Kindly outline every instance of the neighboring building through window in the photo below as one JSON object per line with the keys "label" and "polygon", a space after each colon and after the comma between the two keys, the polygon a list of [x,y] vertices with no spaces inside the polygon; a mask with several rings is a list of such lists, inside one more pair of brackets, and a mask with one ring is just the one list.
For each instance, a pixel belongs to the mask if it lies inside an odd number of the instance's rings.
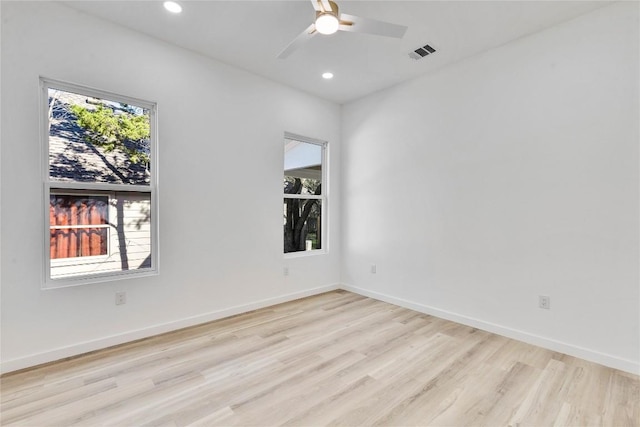
{"label": "neighboring building through window", "polygon": [[45,192],[47,207],[46,215],[48,247],[46,251],[46,287],[54,287],[102,280],[117,277],[157,272],[157,246],[155,152],[155,104],[68,84],[42,79],[43,108],[46,119],[43,138],[46,155]]}
{"label": "neighboring building through window", "polygon": [[327,191],[324,177],[325,171],[326,143],[298,136],[287,134],[285,138],[284,155],[284,253],[318,250],[326,248],[325,235],[325,227],[326,221],[324,213],[327,205],[326,196]]}

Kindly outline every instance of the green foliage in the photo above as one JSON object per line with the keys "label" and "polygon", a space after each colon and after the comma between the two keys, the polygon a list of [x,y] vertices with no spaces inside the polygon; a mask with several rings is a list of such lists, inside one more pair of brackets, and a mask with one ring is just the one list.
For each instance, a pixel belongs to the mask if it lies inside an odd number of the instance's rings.
{"label": "green foliage", "polygon": [[300,181],[302,185],[298,190],[297,194],[302,194],[302,189],[306,190],[307,194],[314,194],[321,183],[320,180],[311,179],[307,178],[293,178],[295,177],[284,175],[284,185],[285,189],[288,187],[293,188],[295,184],[296,180]]}
{"label": "green foliage", "polygon": [[78,124],[88,132],[88,139],[92,143],[100,146],[109,152],[117,148],[127,153],[131,162],[148,164],[149,158],[147,154],[139,149],[134,148],[137,142],[150,138],[150,130],[149,117],[145,115],[137,115],[126,112],[116,115],[113,110],[102,105],[97,105],[96,109],[91,110],[79,105],[72,105],[71,108],[77,119]]}
{"label": "green foliage", "polygon": [[317,190],[321,183],[320,180],[310,179],[305,178],[301,180],[304,187],[305,187],[310,194],[315,194],[316,190]]}

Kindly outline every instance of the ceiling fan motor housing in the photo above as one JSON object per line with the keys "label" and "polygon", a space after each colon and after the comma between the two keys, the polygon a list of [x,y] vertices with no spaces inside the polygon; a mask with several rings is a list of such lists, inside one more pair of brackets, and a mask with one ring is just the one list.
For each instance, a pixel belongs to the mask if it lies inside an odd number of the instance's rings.
{"label": "ceiling fan motor housing", "polygon": [[320,6],[322,10],[320,10],[316,11],[316,20],[319,16],[327,14],[332,15],[339,19],[339,9],[338,5],[334,2],[330,0],[329,0],[329,4],[331,8],[330,10],[325,10],[323,6],[322,2],[319,1]]}

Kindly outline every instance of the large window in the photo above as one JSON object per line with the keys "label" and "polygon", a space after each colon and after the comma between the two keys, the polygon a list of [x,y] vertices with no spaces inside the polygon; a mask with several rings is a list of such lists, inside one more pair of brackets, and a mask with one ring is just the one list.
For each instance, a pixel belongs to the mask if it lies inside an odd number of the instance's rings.
{"label": "large window", "polygon": [[325,229],[326,221],[324,213],[327,205],[325,175],[326,143],[294,135],[288,134],[285,136],[284,157],[284,204],[283,208],[284,224],[284,252],[286,253],[326,249]]}
{"label": "large window", "polygon": [[156,145],[155,104],[65,83],[42,79],[44,165],[45,221],[46,287],[66,286],[157,272],[157,215],[155,157]]}

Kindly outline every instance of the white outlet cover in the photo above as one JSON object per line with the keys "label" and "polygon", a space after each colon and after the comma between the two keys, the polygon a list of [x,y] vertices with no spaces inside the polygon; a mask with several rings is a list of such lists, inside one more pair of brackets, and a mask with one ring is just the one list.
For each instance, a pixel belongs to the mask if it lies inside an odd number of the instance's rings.
{"label": "white outlet cover", "polygon": [[548,296],[540,295],[539,298],[539,307],[543,309],[550,309],[550,297]]}
{"label": "white outlet cover", "polygon": [[121,305],[126,304],[126,292],[117,292],[115,296],[115,304],[117,305]]}

